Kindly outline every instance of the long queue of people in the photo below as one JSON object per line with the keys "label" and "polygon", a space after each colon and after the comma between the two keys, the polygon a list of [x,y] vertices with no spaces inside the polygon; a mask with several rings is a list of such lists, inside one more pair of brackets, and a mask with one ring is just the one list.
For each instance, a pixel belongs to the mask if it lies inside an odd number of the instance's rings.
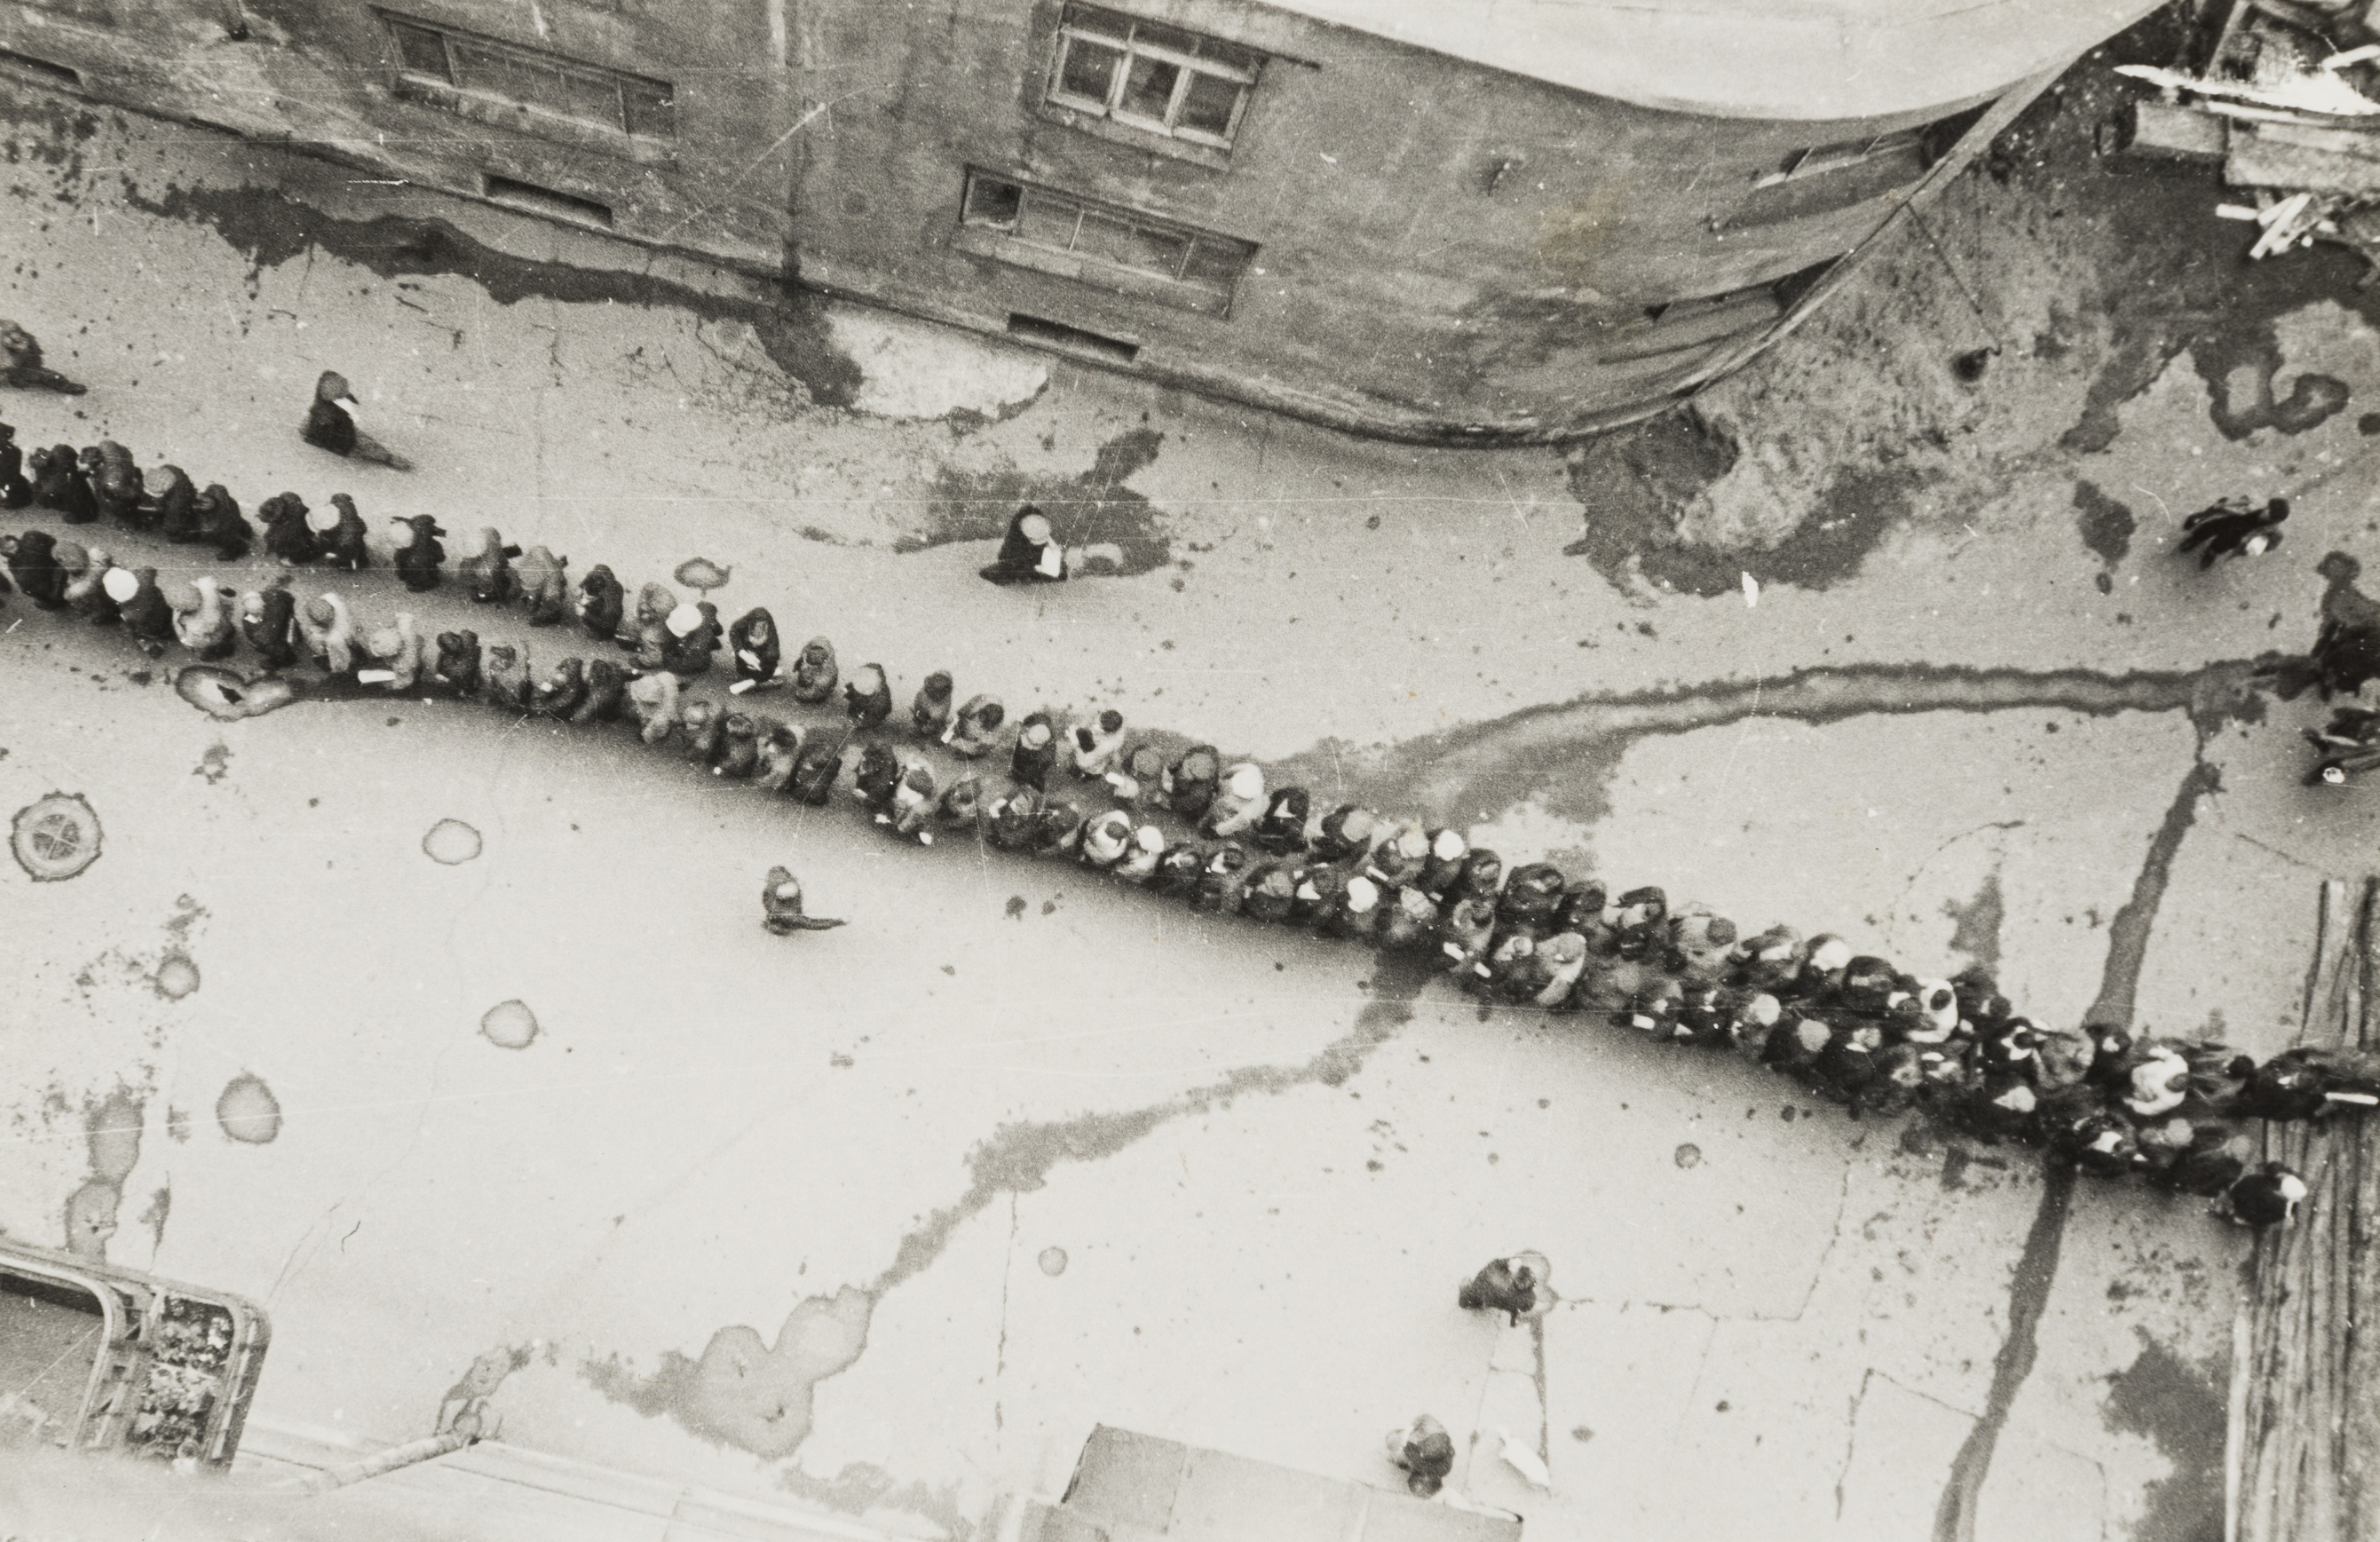
{"label": "long queue of people", "polygon": [[[998,696],[959,697],[950,672],[929,674],[900,711],[889,673],[872,662],[844,674],[833,643],[821,636],[789,652],[765,607],[724,624],[708,597],[688,603],[658,581],[630,590],[603,565],[571,583],[565,558],[507,544],[492,528],[449,571],[440,528],[428,515],[394,522],[384,543],[398,579],[416,593],[458,585],[472,601],[578,634],[585,648],[534,667],[526,649],[459,630],[422,636],[409,614],[365,626],[334,591],[298,601],[288,579],[299,568],[358,572],[379,561],[352,497],[335,494],[319,510],[285,492],[261,505],[264,546],[289,572],[239,597],[203,577],[161,588],[154,568],[118,566],[105,551],[31,528],[0,538],[14,587],[38,610],[119,628],[152,657],[175,648],[207,664],[247,652],[268,672],[312,668],[360,689],[440,695],[587,726],[616,723],[712,775],[822,807],[842,793],[893,838],[923,844],[956,839],[1088,868],[1215,914],[1433,957],[1456,985],[1487,1002],[1582,1015],[1682,1049],[1747,1054],[1864,1118],[1921,1108],[1985,1140],[2038,1143],[2084,1172],[2226,1200],[2235,1217],[2257,1226],[2287,1220],[2306,1190],[2298,1174],[2252,1160],[2245,1120],[2316,1118],[2380,1102],[2380,1055],[2299,1049],[2260,1063],[2216,1045],[2134,1035],[2117,1025],[2046,1025],[2022,1015],[1984,971],[1920,978],[1834,936],[1776,927],[1755,933],[1650,886],[1620,890],[1541,862],[1511,867],[1456,831],[1348,804],[1318,809],[1305,787],[1273,785],[1261,766],[1156,735],[1133,735],[1113,709],[1066,721],[1038,710],[1012,723]],[[254,536],[229,493],[167,467],[143,474],[119,444],[36,452],[30,477],[0,424],[0,504],[243,556]],[[762,896],[773,931],[841,924],[802,917],[798,882],[774,871]],[[756,710],[778,693],[824,723]],[[696,682],[724,676],[726,700],[697,693]]]}

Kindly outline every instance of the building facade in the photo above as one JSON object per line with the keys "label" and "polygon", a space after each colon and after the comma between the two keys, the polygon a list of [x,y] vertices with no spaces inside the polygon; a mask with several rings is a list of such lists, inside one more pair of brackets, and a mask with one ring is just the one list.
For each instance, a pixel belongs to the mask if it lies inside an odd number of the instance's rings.
{"label": "building facade", "polygon": [[299,146],[449,190],[1361,432],[1434,443],[1561,440],[1656,411],[1747,359],[1816,298],[1916,191],[1957,170],[2057,69],[2148,7],[2142,0],[1822,0],[1779,16],[1746,0],[1706,0],[1690,9],[1535,0],[0,0],[0,69],[105,101]]}

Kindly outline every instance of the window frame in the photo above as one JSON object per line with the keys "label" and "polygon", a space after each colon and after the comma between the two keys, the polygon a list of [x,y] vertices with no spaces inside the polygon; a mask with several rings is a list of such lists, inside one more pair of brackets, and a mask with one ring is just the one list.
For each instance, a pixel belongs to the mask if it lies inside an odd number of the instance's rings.
{"label": "window frame", "polygon": [[[532,47],[403,13],[375,8],[395,54],[395,72],[399,86],[454,95],[647,146],[674,146],[678,137],[676,83],[616,68],[553,51]],[[457,44],[492,60],[607,90],[614,108],[608,121],[528,97],[467,82],[469,72],[456,64]],[[408,51],[407,33],[435,41],[444,65],[443,74],[419,67]]]}
{"label": "window frame", "polygon": [[[1099,7],[1069,4],[1062,16],[1043,94],[1046,103],[1146,133],[1220,152],[1232,151],[1266,60],[1258,51],[1224,40],[1192,34],[1250,58],[1245,66],[1140,37],[1141,28],[1163,25]],[[1145,58],[1173,67],[1177,73],[1162,117],[1153,118],[1126,110],[1121,103],[1136,58]],[[1220,135],[1180,123],[1195,78],[1201,75],[1228,81],[1237,88],[1228,122]],[[1095,98],[1068,90],[1064,83],[1068,57],[1077,40],[1117,54],[1104,98]],[[1121,34],[1101,25],[1111,21],[1123,23]],[[1164,31],[1187,34],[1188,29],[1166,26]]]}
{"label": "window frame", "polygon": [[[1186,309],[1217,315],[1228,314],[1238,286],[1261,250],[1258,244],[1121,205],[1068,192],[994,169],[966,167],[959,204],[959,249],[1096,284],[1100,283]],[[1093,218],[1123,226],[1130,233],[1180,244],[1170,272],[1119,261],[1084,240],[1084,232]],[[1037,204],[1045,215],[1070,209],[1073,216],[1064,246],[1025,232]],[[1221,285],[1198,277],[1201,250],[1228,252],[1237,260],[1229,283]],[[1014,212],[1004,219],[990,217],[986,206],[1012,206]]]}

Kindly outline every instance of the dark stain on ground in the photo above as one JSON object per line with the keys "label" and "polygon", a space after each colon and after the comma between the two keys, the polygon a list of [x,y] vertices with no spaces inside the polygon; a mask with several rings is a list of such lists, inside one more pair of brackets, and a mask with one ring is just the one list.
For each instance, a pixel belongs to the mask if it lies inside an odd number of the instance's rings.
{"label": "dark stain on ground", "polygon": [[2058,1265],[2064,1230],[2077,1183],[2076,1169],[2061,1165],[2045,1167],[2041,1202],[2019,1257],[2010,1293],[2006,1338],[1994,1362],[1993,1375],[1985,1407],[1952,1462],[1949,1478],[1937,1509],[1934,1542],[1973,1542],[1975,1533],[1975,1510],[2001,1430],[2015,1399],[2037,1357],[2037,1334]]}
{"label": "dark stain on ground", "polygon": [[[2066,91],[2045,98],[2018,127],[2034,148],[2024,161],[2055,168],[2054,200],[2068,218],[2097,223],[2110,231],[2094,294],[2078,297],[2078,310],[2105,315],[2110,330],[2081,415],[2060,442],[2069,450],[2090,453],[2107,450],[2119,429],[2119,408],[2148,387],[2176,357],[2186,353],[2211,395],[2210,419],[2217,430],[2234,441],[2266,426],[2291,434],[2317,426],[2346,405],[2347,386],[2327,375],[2300,374],[2286,393],[2276,394],[2273,377],[2285,364],[2275,324],[2284,316],[2326,298],[2380,326],[2380,289],[2358,288],[2368,264],[2349,249],[2324,244],[2272,261],[2248,261],[2256,229],[2216,215],[2216,205],[2230,200],[2216,169],[2093,153],[2092,136],[2122,102],[2151,91],[2101,73],[2105,66],[2131,63],[2169,66],[2180,51],[2169,6],[2105,50],[2094,68],[2069,75]],[[2244,365],[2252,371],[2252,390],[2246,401],[2233,401],[2230,377]]]}
{"label": "dark stain on ground", "polygon": [[148,213],[207,225],[249,261],[253,272],[278,266],[312,250],[338,258],[386,277],[455,274],[476,283],[500,306],[536,297],[569,304],[625,304],[674,307],[700,317],[743,321],[753,327],[769,358],[822,407],[850,407],[863,381],[860,367],[830,341],[823,297],[789,285],[779,285],[765,305],[707,293],[650,274],[528,259],[497,250],[442,219],[390,214],[359,221],[329,215],[270,188],[175,188],[153,200],[128,188],[125,201]]}
{"label": "dark stain on ground", "polygon": [[768,1458],[790,1454],[809,1433],[815,1384],[849,1367],[864,1351],[871,1314],[883,1293],[931,1266],[960,1225],[1004,1195],[1033,1192],[1062,1163],[1096,1161],[1127,1148],[1173,1119],[1202,1113],[1244,1094],[1279,1094],[1310,1084],[1339,1087],[1412,1018],[1414,1001],[1438,971],[1427,956],[1382,958],[1373,973],[1370,997],[1350,1031],[1301,1066],[1250,1066],[1151,1107],[1049,1123],[1003,1124],[968,1154],[971,1185],[956,1202],[937,1211],[900,1241],[892,1262],[869,1285],[803,1301],[787,1318],[773,1344],[741,1324],[717,1331],[698,1359],[670,1350],[651,1375],[639,1374],[615,1355],[581,1364],[580,1375],[601,1394],[650,1417],[668,1415],[698,1435]]}
{"label": "dark stain on ground", "polygon": [[170,1184],[159,1187],[152,1192],[147,1206],[136,1220],[137,1223],[149,1228],[152,1240],[152,1250],[161,1247],[171,1208],[171,1195]]}
{"label": "dark stain on ground", "polygon": [[1111,542],[1122,552],[1121,575],[1143,574],[1169,565],[1172,557],[1160,510],[1124,482],[1157,459],[1163,436],[1159,430],[1140,426],[1099,446],[1090,468],[1071,478],[1030,473],[1009,467],[975,473],[944,467],[938,472],[923,512],[926,528],[899,539],[894,550],[907,553],[957,542],[997,541],[1003,537],[1018,507],[1029,503],[1049,516],[1057,539],[1067,547]]}
{"label": "dark stain on ground", "polygon": [[1909,467],[1838,467],[1816,499],[1812,513],[1783,540],[1771,546],[1712,547],[1682,539],[1680,525],[1696,500],[1735,466],[1742,450],[1728,430],[1689,408],[1600,437],[1573,454],[1567,465],[1571,491],[1585,510],[1585,531],[1564,552],[1586,558],[1609,580],[1624,586],[1632,567],[1655,585],[1706,598],[1737,592],[1745,572],[1760,582],[1819,589],[1853,576],[1894,523],[1907,516],[1914,494],[1936,475]]}
{"label": "dark stain on ground", "polygon": [[2111,1376],[2101,1415],[2107,1429],[2147,1437],[2172,1463],[2169,1475],[2146,1486],[2144,1512],[2131,1533],[2133,1542],[2220,1542],[2224,1526],[2224,1462],[2227,1434],[2227,1403],[2215,1378],[2142,1332],[2142,1351],[2130,1366]]}
{"label": "dark stain on ground", "polygon": [[2138,522],[2131,507],[2107,496],[2097,485],[2086,480],[2077,481],[2073,497],[2077,529],[2086,546],[2110,569],[2120,564],[2126,556]]}
{"label": "dark stain on ground", "polygon": [[[1974,1542],[1977,1506],[2006,1418],[2036,1358],[2038,1328],[2053,1285],[2077,1179],[2077,1169],[2054,1161],[2044,1164],[2043,1196],[2017,1265],[2009,1303],[2007,1336],[1995,1362],[1985,1406],[1954,1459],[1936,1515],[1935,1542]],[[2219,773],[2202,759],[2194,758],[2144,856],[2130,897],[2111,923],[2101,988],[2084,1021],[2129,1028],[2132,1020],[2137,987],[2154,923],[2181,844],[2194,822],[2199,800],[2220,788]],[[2202,748],[2211,727],[2204,718],[2199,722]]]}
{"label": "dark stain on ground", "polygon": [[1946,901],[1942,910],[1955,924],[1949,946],[1983,970],[1996,973],[1999,965],[2001,932],[2006,914],[2000,870],[1996,867],[1986,877],[1973,897],[1966,902]]}
{"label": "dark stain on ground", "polygon": [[87,1108],[84,1121],[90,1170],[93,1177],[120,1185],[138,1164],[142,1143],[145,1100],[130,1088],[120,1087],[106,1099]]}
{"label": "dark stain on ground", "polygon": [[2192,672],[2143,671],[2113,675],[2081,670],[2041,672],[1924,664],[1873,664],[1802,670],[1779,678],[1581,698],[1538,706],[1361,756],[1327,744],[1281,763],[1276,779],[1316,788],[1318,802],[1348,798],[1439,821],[1493,815],[1537,795],[1556,816],[1589,824],[1609,811],[1608,783],[1628,747],[1641,738],[1715,728],[1755,718],[1776,718],[1820,726],[1862,716],[2051,707],[2095,717],[2131,711],[2187,710],[2195,721],[2259,721],[2264,703],[2250,686],[2252,662],[2233,660]]}
{"label": "dark stain on ground", "polygon": [[1278,1095],[1310,1084],[1339,1087],[1359,1071],[1369,1055],[1410,1022],[1417,996],[1439,971],[1427,955],[1383,954],[1374,968],[1368,1000],[1347,1034],[1333,1041],[1303,1065],[1244,1067],[1159,1104],[1121,1112],[1088,1114],[1060,1122],[1002,1124],[968,1155],[972,1184],[956,1202],[937,1211],[902,1240],[893,1260],[869,1289],[880,1294],[923,1270],[938,1257],[958,1225],[1004,1195],[1029,1193],[1043,1186],[1051,1170],[1062,1163],[1097,1161],[1129,1147],[1172,1120],[1199,1114],[1245,1094]]}
{"label": "dark stain on ground", "polygon": [[812,1426],[816,1383],[850,1367],[864,1351],[875,1301],[871,1294],[847,1286],[830,1297],[810,1297],[795,1305],[771,1344],[751,1327],[739,1325],[717,1330],[697,1360],[670,1350],[655,1373],[640,1377],[615,1357],[582,1364],[581,1374],[600,1393],[649,1417],[667,1415],[698,1436],[769,1459],[790,1455],[806,1439]]}

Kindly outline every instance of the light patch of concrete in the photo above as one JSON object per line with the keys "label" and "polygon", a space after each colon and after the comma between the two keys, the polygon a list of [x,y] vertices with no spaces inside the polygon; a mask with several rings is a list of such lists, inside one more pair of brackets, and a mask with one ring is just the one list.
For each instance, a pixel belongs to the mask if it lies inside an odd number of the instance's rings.
{"label": "light patch of concrete", "polygon": [[827,311],[827,328],[834,346],[861,367],[864,376],[852,409],[874,417],[908,420],[947,420],[963,414],[995,421],[1015,415],[1041,395],[1050,382],[1047,359],[1028,352],[887,312],[837,305]]}

